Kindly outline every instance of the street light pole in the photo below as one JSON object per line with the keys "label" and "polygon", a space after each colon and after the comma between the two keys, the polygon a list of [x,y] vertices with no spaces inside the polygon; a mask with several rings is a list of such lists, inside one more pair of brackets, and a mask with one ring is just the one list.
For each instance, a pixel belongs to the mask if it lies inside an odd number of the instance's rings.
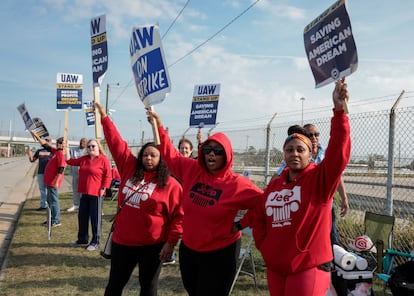
{"label": "street light pole", "polygon": [[210,137],[210,135],[213,129],[214,129],[218,126],[219,122],[218,121],[215,125],[208,130],[207,136]]}
{"label": "street light pole", "polygon": [[304,111],[304,104],[305,98],[303,97],[299,99],[302,101],[302,114],[301,121],[302,127],[304,123],[303,119]]}

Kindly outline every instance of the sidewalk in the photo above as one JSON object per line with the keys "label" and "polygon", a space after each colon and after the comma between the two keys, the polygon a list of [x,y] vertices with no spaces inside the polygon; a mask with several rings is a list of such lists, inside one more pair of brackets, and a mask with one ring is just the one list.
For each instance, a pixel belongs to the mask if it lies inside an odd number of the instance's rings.
{"label": "sidewalk", "polygon": [[[11,159],[7,164],[7,159],[2,159],[0,166],[0,170],[2,171],[3,183],[1,190],[3,195],[0,200],[0,280],[2,279],[4,270],[7,264],[7,255],[9,247],[13,237],[15,228],[20,217],[21,211],[26,200],[32,198],[39,198],[40,192],[39,194],[36,175],[37,163],[30,163],[26,157]],[[72,192],[71,183],[72,177],[66,175],[59,191],[59,193]]]}

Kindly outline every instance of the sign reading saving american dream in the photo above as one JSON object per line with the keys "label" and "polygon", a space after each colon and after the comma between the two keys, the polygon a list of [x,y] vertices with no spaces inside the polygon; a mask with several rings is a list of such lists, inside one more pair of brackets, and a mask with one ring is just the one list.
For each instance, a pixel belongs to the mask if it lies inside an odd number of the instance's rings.
{"label": "sign reading saving american dream", "polygon": [[108,67],[108,54],[107,45],[106,22],[106,18],[104,14],[99,16],[91,19],[90,33],[91,37],[92,55],[92,64],[93,80],[94,86],[100,86]]}
{"label": "sign reading saving american dream", "polygon": [[336,81],[355,72],[357,68],[358,60],[356,47],[353,36],[350,22],[346,6],[347,0],[339,0],[304,28],[304,40],[305,48],[311,69],[315,80],[316,88],[323,86],[331,82]]}
{"label": "sign reading saving american dream", "polygon": [[56,110],[65,110],[69,109],[76,110],[82,110],[82,99],[83,79],[83,75],[79,74],[63,73],[57,73],[57,103]]}
{"label": "sign reading saving american dream", "polygon": [[136,87],[139,95],[146,108],[163,101],[171,89],[171,84],[164,53],[162,46],[159,30],[159,26],[155,25],[135,27],[133,26],[129,49],[131,61],[131,65]]}
{"label": "sign reading saving american dream", "polygon": [[216,122],[220,90],[220,84],[210,84],[206,85],[195,85],[194,90],[190,118],[190,127],[198,127],[200,128],[206,126],[215,126]]}

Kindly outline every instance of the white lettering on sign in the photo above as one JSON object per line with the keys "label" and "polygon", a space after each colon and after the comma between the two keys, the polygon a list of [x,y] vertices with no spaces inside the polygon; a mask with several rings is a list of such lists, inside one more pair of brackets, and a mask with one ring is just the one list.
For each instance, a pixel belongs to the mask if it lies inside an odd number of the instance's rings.
{"label": "white lettering on sign", "polygon": [[138,92],[141,98],[146,97],[148,93],[151,93],[163,88],[166,86],[166,82],[164,79],[165,73],[164,75],[165,71],[163,68],[162,70],[152,73],[151,74],[147,76],[142,78],[142,79],[137,86]]}

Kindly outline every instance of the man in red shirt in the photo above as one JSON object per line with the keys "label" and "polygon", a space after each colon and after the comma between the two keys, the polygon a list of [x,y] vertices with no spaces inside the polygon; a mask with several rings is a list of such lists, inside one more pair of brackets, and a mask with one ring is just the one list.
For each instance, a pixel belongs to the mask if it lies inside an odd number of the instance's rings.
{"label": "man in red shirt", "polygon": [[[51,153],[50,159],[45,169],[44,176],[44,183],[47,188],[47,199],[48,205],[51,211],[51,221],[52,227],[56,227],[61,225],[60,220],[60,206],[59,201],[58,190],[62,183],[64,176],[64,170],[66,165],[65,158],[63,153],[64,141],[63,137],[56,139],[56,148],[50,146],[46,140],[42,139],[36,134],[32,130],[32,134],[37,141],[48,151]],[[47,222],[43,223],[46,224]]]}

